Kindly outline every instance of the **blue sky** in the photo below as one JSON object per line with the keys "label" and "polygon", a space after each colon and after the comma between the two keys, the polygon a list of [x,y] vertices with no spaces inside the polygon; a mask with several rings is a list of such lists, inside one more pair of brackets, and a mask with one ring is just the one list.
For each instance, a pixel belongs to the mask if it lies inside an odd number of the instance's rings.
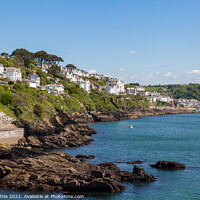
{"label": "blue sky", "polygon": [[10,53],[17,48],[25,48],[33,52],[40,50],[45,50],[49,53],[58,55],[66,61],[61,66],[71,63],[82,69],[87,71],[94,70],[98,73],[120,78],[126,82],[138,82],[143,85],[150,84],[193,83],[200,83],[200,1],[198,0],[83,0],[0,0],[1,9],[0,14],[1,23],[0,36],[0,52],[6,52]]}

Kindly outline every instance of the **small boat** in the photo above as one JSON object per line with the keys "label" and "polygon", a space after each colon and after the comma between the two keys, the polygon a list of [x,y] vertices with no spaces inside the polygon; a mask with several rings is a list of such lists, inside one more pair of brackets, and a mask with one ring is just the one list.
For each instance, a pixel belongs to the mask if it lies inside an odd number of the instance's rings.
{"label": "small boat", "polygon": [[196,112],[200,112],[200,109],[196,109]]}
{"label": "small boat", "polygon": [[130,124],[129,123],[128,128],[133,128],[133,126],[134,125]]}

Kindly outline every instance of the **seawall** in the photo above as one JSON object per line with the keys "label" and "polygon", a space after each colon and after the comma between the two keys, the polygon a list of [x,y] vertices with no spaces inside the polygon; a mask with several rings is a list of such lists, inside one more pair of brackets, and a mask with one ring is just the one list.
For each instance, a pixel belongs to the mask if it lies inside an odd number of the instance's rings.
{"label": "seawall", "polygon": [[24,128],[2,128],[4,129],[0,129],[0,144],[17,144],[19,139],[23,138],[24,136]]}

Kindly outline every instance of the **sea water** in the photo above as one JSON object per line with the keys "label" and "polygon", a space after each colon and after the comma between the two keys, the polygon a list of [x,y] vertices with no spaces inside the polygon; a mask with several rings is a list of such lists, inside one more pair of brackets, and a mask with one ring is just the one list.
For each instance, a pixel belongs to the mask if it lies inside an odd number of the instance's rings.
{"label": "sea water", "polygon": [[[104,195],[89,197],[85,197],[85,199],[102,199],[106,200],[110,199],[115,200],[119,199],[126,200],[132,199],[137,200],[180,200],[189,200],[200,199],[200,114],[180,114],[176,115],[172,115],[145,117],[138,119],[129,120],[114,122],[93,123],[87,124],[99,132],[91,137],[95,140],[92,143],[86,146],[54,150],[68,153],[74,156],[78,154],[91,154],[97,156],[92,160],[87,161],[92,163],[113,162],[123,170],[132,171],[134,166],[134,165],[122,163],[116,163],[119,161],[132,161],[139,160],[143,161],[143,164],[135,164],[143,168],[144,168],[147,173],[151,174],[157,178],[157,182],[147,183],[135,183],[125,182],[121,183],[127,188],[121,193]],[[166,160],[179,162],[186,164],[186,170],[176,170],[178,171],[154,169],[149,166],[150,164],[154,164],[159,160]],[[1,194],[20,194],[23,200],[24,193],[17,193],[13,191],[1,190]],[[128,124],[133,124],[133,128],[128,128]],[[25,194],[34,194],[30,192]]]}

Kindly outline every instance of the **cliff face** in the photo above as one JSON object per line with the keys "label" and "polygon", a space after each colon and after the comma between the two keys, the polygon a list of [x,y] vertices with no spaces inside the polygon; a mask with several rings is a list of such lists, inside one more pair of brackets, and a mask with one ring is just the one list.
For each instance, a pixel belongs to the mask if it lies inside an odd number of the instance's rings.
{"label": "cliff face", "polygon": [[94,129],[90,128],[85,124],[86,120],[87,117],[85,116],[80,119],[77,120],[77,119],[70,115],[65,113],[59,112],[58,114],[54,116],[51,120],[47,121],[41,121],[36,124],[26,123],[22,124],[24,127],[26,131],[25,137],[20,140],[19,141],[18,145],[22,147],[38,148],[43,149],[49,149],[69,147],[81,146],[89,144],[93,140],[90,135],[97,133]]}

